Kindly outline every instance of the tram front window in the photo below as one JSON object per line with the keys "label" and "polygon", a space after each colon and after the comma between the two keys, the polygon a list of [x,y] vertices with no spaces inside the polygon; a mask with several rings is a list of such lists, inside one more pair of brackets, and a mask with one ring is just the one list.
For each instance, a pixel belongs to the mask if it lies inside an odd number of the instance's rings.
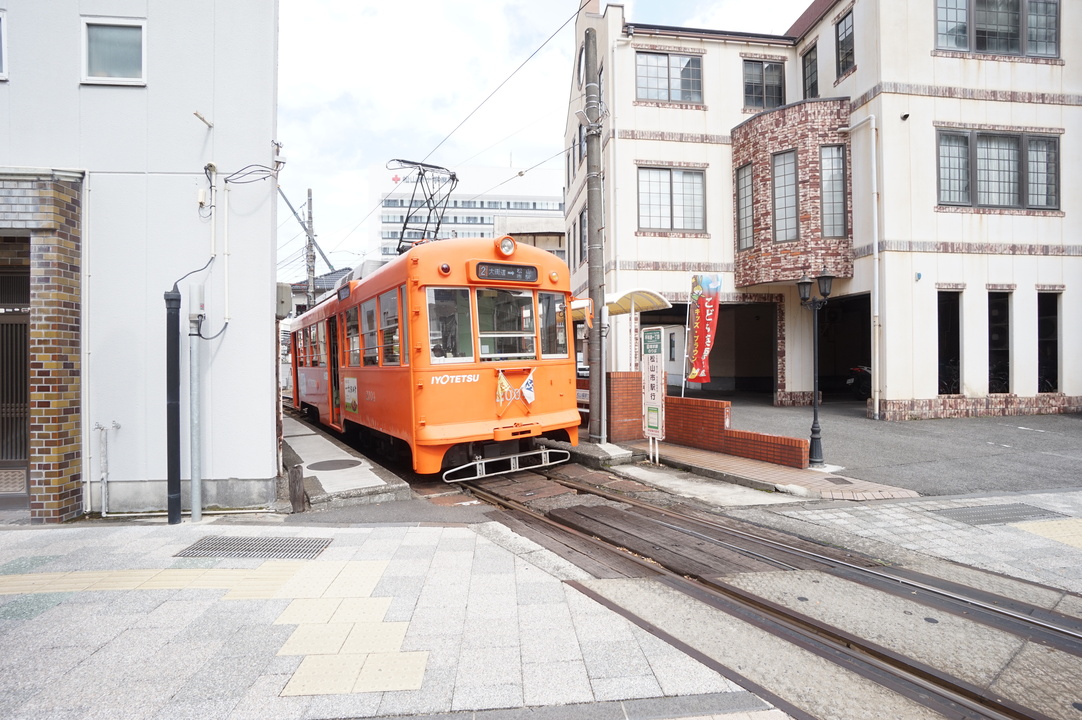
{"label": "tram front window", "polygon": [[481,361],[493,361],[517,359],[536,359],[534,316],[534,299],[532,291],[482,288],[476,290],[479,333]]}
{"label": "tram front window", "polygon": [[427,288],[430,358],[433,363],[472,362],[474,358],[469,290],[465,288]]}

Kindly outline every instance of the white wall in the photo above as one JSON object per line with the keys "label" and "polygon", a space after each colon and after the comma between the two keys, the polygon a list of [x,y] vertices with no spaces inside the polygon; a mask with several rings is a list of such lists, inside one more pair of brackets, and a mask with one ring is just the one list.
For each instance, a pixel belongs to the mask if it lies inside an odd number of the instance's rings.
{"label": "white wall", "polygon": [[[225,256],[224,176],[250,164],[273,165],[276,125],[277,3],[270,0],[189,0],[181,4],[137,0],[7,0],[9,80],[0,84],[0,166],[75,168],[87,170],[83,247],[83,368],[84,476],[97,479],[100,468],[96,424],[122,426],[109,434],[110,505],[165,505],[165,492],[134,485],[166,478],[166,314],[163,296],[181,276],[210,260],[212,225],[217,235],[217,255],[210,268],[182,282],[182,477],[188,478],[188,332],[189,282],[204,280],[208,315],[202,330],[206,336],[221,330],[229,304],[229,327],[215,340],[201,341],[203,445],[202,473],[205,478],[263,481],[255,495],[265,495],[266,481],[277,476],[275,289],[275,180],[230,186],[228,222],[230,256]],[[146,19],[146,86],[81,85],[81,15]],[[209,218],[197,205],[197,191],[209,189],[203,166],[214,162],[219,172],[217,208]],[[230,502],[230,489],[217,486],[206,499]],[[210,129],[194,113],[199,112],[214,125]]]}

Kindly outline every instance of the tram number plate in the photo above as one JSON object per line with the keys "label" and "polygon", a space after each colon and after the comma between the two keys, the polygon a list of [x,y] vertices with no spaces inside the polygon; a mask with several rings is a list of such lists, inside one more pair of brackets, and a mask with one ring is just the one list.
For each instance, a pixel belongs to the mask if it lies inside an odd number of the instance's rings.
{"label": "tram number plate", "polygon": [[538,270],[537,266],[479,262],[476,267],[477,274],[480,279],[487,279],[511,282],[519,282],[532,283],[538,280]]}

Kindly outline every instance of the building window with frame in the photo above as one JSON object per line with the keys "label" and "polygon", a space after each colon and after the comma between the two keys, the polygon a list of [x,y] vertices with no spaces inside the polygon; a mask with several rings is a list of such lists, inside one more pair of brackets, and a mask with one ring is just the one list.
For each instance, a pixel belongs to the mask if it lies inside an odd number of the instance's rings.
{"label": "building window with frame", "polygon": [[749,163],[737,169],[736,174],[736,214],[737,236],[737,250],[743,250],[753,246],[753,223],[752,214],[753,206],[752,165]]}
{"label": "building window with frame", "polygon": [[980,53],[1042,57],[1059,57],[1059,16],[1061,3],[1057,0],[936,0],[936,47],[941,50],[974,51]]}
{"label": "building window with frame", "polygon": [[145,63],[146,53],[146,43],[145,20],[120,18],[91,18],[83,17],[83,83],[96,84],[145,85],[146,77]]}
{"label": "building window with frame", "polygon": [[701,58],[697,56],[676,55],[639,52],[636,56],[636,96],[638,100],[670,102],[703,103]]}
{"label": "building window with frame", "polygon": [[664,168],[638,168],[639,228],[668,231],[701,231],[705,229],[704,172]]}
{"label": "building window with frame", "polygon": [[855,67],[855,54],[853,12],[851,9],[835,26],[836,40],[836,59],[837,77],[842,77]]}
{"label": "building window with frame", "polygon": [[796,149],[775,154],[772,159],[773,175],[773,229],[775,242],[795,241],[798,237],[798,213],[797,162]]}
{"label": "building window with frame", "polygon": [[1059,138],[1052,136],[973,131],[940,131],[938,140],[939,204],[946,205],[1054,210],[1059,208]]}
{"label": "building window with frame", "polygon": [[845,148],[841,145],[825,145],[820,147],[821,208],[822,216],[821,233],[822,237],[838,238],[847,236],[847,198]]}
{"label": "building window with frame", "polygon": [[817,45],[813,45],[810,49],[805,52],[801,59],[804,99],[819,98],[818,77]]}
{"label": "building window with frame", "polygon": [[743,70],[744,78],[744,107],[749,108],[771,109],[785,104],[784,75],[784,62],[779,62],[748,60],[744,60]]}

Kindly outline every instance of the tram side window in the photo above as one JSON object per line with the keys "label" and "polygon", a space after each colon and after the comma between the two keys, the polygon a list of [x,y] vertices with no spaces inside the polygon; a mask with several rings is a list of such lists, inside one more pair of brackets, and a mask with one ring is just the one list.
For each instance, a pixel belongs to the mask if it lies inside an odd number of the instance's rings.
{"label": "tram side window", "polygon": [[467,288],[428,288],[427,293],[430,358],[433,363],[472,362],[474,358],[471,317],[470,294]]}
{"label": "tram side window", "polygon": [[314,365],[326,367],[328,363],[327,344],[327,330],[325,322],[320,322],[316,327],[317,332],[316,357]]}
{"label": "tram side window", "polygon": [[373,366],[379,364],[378,355],[376,302],[374,298],[361,304],[361,314],[363,337],[363,366]]}
{"label": "tram side window", "polygon": [[534,299],[532,291],[482,288],[476,290],[481,361],[494,361],[516,359],[536,359],[534,320]]}
{"label": "tram side window", "polygon": [[295,364],[299,367],[306,365],[306,349],[304,345],[304,341],[306,333],[303,330],[292,333],[294,346],[293,353],[294,351]]}
{"label": "tram side window", "polygon": [[567,301],[564,295],[555,293],[542,292],[538,294],[539,308],[539,321],[541,333],[541,352],[543,358],[568,358],[566,323],[564,308]]}
{"label": "tram side window", "polygon": [[401,365],[409,365],[409,345],[408,336],[409,318],[410,316],[407,305],[407,295],[406,286],[404,285],[399,288],[401,320],[400,325],[400,333],[401,337],[400,341],[401,347],[405,349],[401,354]]}
{"label": "tram side window", "polygon": [[348,365],[351,367],[357,367],[361,365],[360,356],[360,341],[358,319],[358,307],[348,308],[345,314],[346,336],[347,341],[346,344],[348,351]]}
{"label": "tram side window", "polygon": [[308,352],[308,366],[313,367],[318,366],[318,356],[316,335],[317,329],[317,325],[312,325],[307,328],[307,334],[306,345]]}
{"label": "tram side window", "polygon": [[398,292],[396,288],[383,294],[379,298],[380,322],[380,341],[383,357],[383,365],[390,366],[400,365],[400,351],[398,330],[399,326],[398,300]]}

